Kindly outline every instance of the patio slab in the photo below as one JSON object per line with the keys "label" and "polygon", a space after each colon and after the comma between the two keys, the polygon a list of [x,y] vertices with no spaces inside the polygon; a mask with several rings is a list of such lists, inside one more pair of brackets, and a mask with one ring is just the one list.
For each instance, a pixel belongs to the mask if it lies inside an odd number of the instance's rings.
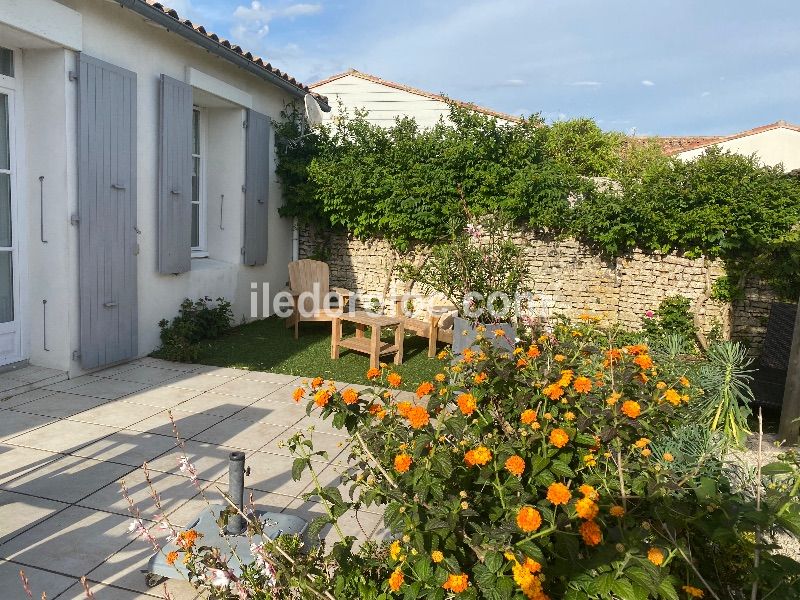
{"label": "patio slab", "polygon": [[[291,479],[292,456],[279,442],[313,424],[315,447],[330,451],[329,459],[314,458],[321,483],[338,485],[338,474],[331,464],[346,457],[346,437],[315,417],[305,417],[305,403],[295,403],[291,395],[300,377],[176,363],[147,358],[88,375],[8,397],[0,405],[0,599],[28,598],[17,581],[20,564],[28,572],[36,598],[45,590],[50,599],[84,599],[79,577],[86,575],[97,599],[142,600],[164,597],[162,588],[147,588],[141,572],[153,550],[148,541],[129,532],[128,504],[120,491],[119,480],[124,479],[148,529],[161,540],[167,534],[156,525],[164,512],[175,527],[188,527],[210,503],[221,503],[227,488],[228,457],[232,451],[244,450],[250,473],[245,479],[246,490],[260,509],[296,514],[310,521],[323,507],[300,496],[312,486],[309,472],[298,483]],[[342,528],[362,539],[379,527],[380,515],[362,511],[357,522],[343,521]],[[201,597],[188,583],[176,581],[167,583],[174,600],[192,600]],[[163,510],[156,510],[140,466],[147,461],[154,486],[160,495]],[[185,455],[197,471],[197,486],[179,467],[179,458]],[[183,446],[177,446],[169,413],[175,420]]]}
{"label": "patio slab", "polygon": [[53,598],[76,583],[76,578],[69,577],[8,561],[0,560],[0,589],[3,593],[3,600],[30,600],[30,596],[24,591],[19,572],[23,570],[28,580],[33,599],[40,599],[42,593],[46,592],[48,598]]}

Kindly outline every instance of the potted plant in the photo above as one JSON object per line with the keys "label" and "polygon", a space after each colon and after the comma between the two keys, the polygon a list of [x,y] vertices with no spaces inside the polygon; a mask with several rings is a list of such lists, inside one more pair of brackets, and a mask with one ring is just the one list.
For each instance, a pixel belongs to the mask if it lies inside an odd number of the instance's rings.
{"label": "potted plant", "polygon": [[434,246],[422,266],[407,264],[400,265],[401,276],[404,280],[417,282],[426,294],[436,292],[447,298],[457,308],[458,314],[454,320],[453,351],[457,355],[473,345],[479,334],[488,330],[488,336],[500,347],[512,348],[518,314],[527,292],[524,282],[528,274],[527,264],[520,248],[510,237],[506,220],[488,216],[482,219],[471,218],[465,228],[454,227],[447,242]]}

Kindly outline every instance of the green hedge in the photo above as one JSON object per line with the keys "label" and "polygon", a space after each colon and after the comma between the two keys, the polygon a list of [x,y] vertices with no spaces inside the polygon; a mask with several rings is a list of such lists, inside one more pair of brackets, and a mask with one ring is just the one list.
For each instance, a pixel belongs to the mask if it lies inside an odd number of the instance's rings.
{"label": "green hedge", "polygon": [[[800,220],[800,179],[784,174],[780,167],[762,167],[756,159],[711,149],[691,163],[662,155],[655,143],[635,144],[619,134],[602,132],[590,118],[546,125],[536,116],[515,124],[499,124],[495,119],[452,106],[451,123],[423,130],[411,118],[399,119],[393,127],[385,128],[370,124],[362,112],[339,119],[336,126],[308,130],[295,111],[287,111],[285,120],[276,124],[278,172],[283,188],[282,216],[298,217],[302,223],[347,230],[359,238],[384,237],[401,251],[417,243],[434,244],[445,238],[453,227],[463,227],[465,214],[501,213],[536,232],[575,237],[596,247],[601,254],[618,255],[635,248],[657,252],[677,251],[692,257],[703,255],[724,259],[733,282],[750,273],[761,276],[788,298],[800,295],[800,234],[795,226]],[[619,185],[596,185],[591,176],[611,177]]]}

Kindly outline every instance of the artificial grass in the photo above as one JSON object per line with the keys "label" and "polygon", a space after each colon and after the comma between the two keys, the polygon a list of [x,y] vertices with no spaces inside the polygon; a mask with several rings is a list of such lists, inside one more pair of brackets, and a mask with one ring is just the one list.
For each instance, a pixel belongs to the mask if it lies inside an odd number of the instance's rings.
{"label": "artificial grass", "polygon": [[[358,384],[367,383],[365,375],[369,367],[369,356],[342,348],[340,358],[335,360],[330,358],[331,327],[330,323],[300,323],[300,339],[294,340],[293,330],[285,327],[284,321],[275,316],[234,327],[218,339],[202,342],[198,362],[202,364],[271,372],[310,377],[320,376],[327,379]],[[404,359],[402,365],[391,365],[392,356],[382,357],[404,379],[401,388],[414,391],[421,381],[431,380],[436,373],[442,371],[443,363],[439,359],[427,357],[427,339],[407,334],[404,344]],[[352,324],[344,323],[344,335],[352,335],[355,330]],[[387,339],[393,340],[393,331],[386,331]]]}

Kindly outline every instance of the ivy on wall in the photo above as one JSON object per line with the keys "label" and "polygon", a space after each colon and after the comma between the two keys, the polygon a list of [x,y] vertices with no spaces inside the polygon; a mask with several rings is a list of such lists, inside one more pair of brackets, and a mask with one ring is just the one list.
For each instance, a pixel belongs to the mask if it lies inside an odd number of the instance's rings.
{"label": "ivy on wall", "polygon": [[283,121],[276,124],[277,172],[283,187],[282,216],[298,217],[301,223],[347,230],[359,238],[384,237],[401,251],[417,243],[434,244],[443,240],[465,214],[500,214],[539,233],[576,237],[612,257],[637,248],[657,252],[679,251],[693,257],[702,255],[724,258],[733,283],[752,273],[768,280],[781,294],[794,299],[800,292],[800,179],[784,174],[780,167],[762,167],[756,159],[711,149],[695,161],[685,162],[662,154],[656,143],[632,143],[620,134],[603,132],[590,118],[545,125],[537,115],[516,124],[498,123],[495,119],[453,105],[449,123],[422,130],[412,118],[399,119],[391,129],[370,124],[363,113],[343,117],[332,127],[308,128],[296,110],[287,110]]}

